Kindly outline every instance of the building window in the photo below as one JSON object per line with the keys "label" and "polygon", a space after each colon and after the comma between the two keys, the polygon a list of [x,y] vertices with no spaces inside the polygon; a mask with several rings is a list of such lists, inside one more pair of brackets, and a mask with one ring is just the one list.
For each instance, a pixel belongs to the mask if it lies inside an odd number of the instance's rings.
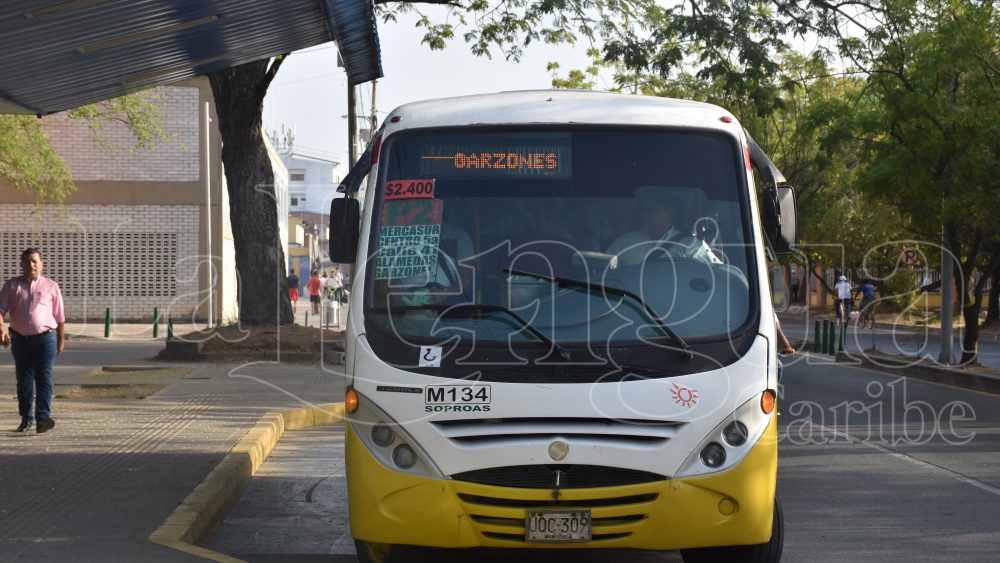
{"label": "building window", "polygon": [[289,177],[290,181],[295,182],[301,182],[305,181],[305,170],[289,170]]}
{"label": "building window", "polygon": [[297,206],[298,204],[298,198],[294,197],[292,197],[291,200],[291,206]]}

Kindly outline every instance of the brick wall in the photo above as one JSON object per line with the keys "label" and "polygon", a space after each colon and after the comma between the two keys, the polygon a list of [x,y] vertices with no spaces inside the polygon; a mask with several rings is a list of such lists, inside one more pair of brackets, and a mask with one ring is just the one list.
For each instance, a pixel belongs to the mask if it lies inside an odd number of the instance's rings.
{"label": "brick wall", "polygon": [[71,119],[64,113],[43,117],[43,124],[52,145],[63,157],[77,181],[198,181],[200,172],[199,97],[199,88],[170,86],[154,89],[145,94],[162,109],[161,123],[170,141],[156,140],[150,149],[135,149],[135,136],[125,124],[108,120],[103,127],[101,137],[106,143],[95,143],[93,134],[82,120]]}
{"label": "brick wall", "polygon": [[196,205],[92,205],[44,206],[33,216],[33,205],[17,204],[0,204],[0,279],[5,280],[20,273],[18,256],[25,247],[33,246],[42,250],[46,275],[59,283],[64,296],[67,320],[104,320],[105,307],[110,307],[113,319],[119,321],[151,319],[154,307],[159,307],[161,317],[190,318],[201,298],[197,270],[201,261],[198,238],[200,210]]}

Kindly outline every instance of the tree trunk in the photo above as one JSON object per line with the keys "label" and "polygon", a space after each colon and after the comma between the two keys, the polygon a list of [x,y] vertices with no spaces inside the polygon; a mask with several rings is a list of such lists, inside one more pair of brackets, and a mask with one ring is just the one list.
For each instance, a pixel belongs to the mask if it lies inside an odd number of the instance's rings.
{"label": "tree trunk", "polygon": [[274,73],[269,69],[267,60],[249,63],[210,74],[223,145],[222,155],[230,204],[230,215],[234,238],[240,323],[252,325],[273,325],[293,322],[289,298],[286,290],[286,271],[285,256],[280,243],[273,172],[263,139],[262,126],[262,111],[263,99]]}
{"label": "tree trunk", "polygon": [[992,326],[1000,322],[1000,267],[993,269],[992,275],[992,279],[989,299],[988,304],[986,320],[983,326],[985,327]]}
{"label": "tree trunk", "polygon": [[962,353],[960,361],[960,365],[969,365],[977,362],[979,343],[979,314],[981,310],[982,300],[983,295],[982,288],[982,283],[978,283],[974,292],[974,298],[963,307],[963,316],[965,327],[963,332],[962,345]]}
{"label": "tree trunk", "polygon": [[[977,362],[980,329],[979,322],[979,315],[981,311],[985,284],[991,273],[1000,267],[1000,247],[996,247],[993,251],[983,271],[972,290],[973,296],[963,308],[963,316],[965,323],[965,330],[963,336],[963,349],[960,363],[964,365]],[[963,269],[964,281],[966,288],[971,280],[973,268],[972,256],[967,263],[971,265]],[[978,245],[973,245],[974,249],[978,250]]]}

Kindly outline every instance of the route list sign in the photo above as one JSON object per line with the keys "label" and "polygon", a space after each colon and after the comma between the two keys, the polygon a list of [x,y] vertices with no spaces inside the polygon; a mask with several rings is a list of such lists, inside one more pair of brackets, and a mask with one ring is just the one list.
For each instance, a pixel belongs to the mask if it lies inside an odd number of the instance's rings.
{"label": "route list sign", "polygon": [[443,201],[439,199],[402,199],[385,201],[382,211],[381,224],[379,232],[379,247],[375,279],[391,279],[410,278],[416,276],[425,277],[429,283],[435,278],[437,271],[437,264],[443,206]]}

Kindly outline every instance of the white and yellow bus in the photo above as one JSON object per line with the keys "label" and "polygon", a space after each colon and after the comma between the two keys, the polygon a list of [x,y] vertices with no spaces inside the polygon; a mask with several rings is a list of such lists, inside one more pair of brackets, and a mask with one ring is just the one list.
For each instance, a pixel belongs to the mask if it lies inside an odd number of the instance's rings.
{"label": "white and yellow bus", "polygon": [[[407,104],[392,112],[331,206],[331,259],[355,264],[346,334],[346,457],[351,529],[361,562],[413,561],[425,547],[570,548],[681,550],[686,561],[779,561],[782,542],[781,510],[776,497],[776,353],[774,315],[766,268],[766,248],[786,252],[794,237],[794,195],[777,170],[728,111],[705,103],[594,92],[530,91],[453,98]],[[752,171],[756,167],[764,185],[758,194]]]}

